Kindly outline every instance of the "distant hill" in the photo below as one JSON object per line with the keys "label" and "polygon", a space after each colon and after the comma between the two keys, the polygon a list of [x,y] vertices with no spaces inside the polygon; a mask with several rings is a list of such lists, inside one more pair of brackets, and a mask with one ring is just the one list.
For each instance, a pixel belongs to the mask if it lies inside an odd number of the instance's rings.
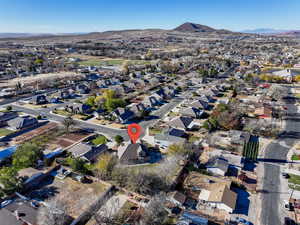
{"label": "distant hill", "polygon": [[58,36],[62,36],[67,35],[65,36],[73,35],[77,35],[84,34],[86,33],[81,33],[77,32],[79,33],[0,33],[0,37],[1,39],[8,38],[22,38],[39,37],[45,37]]}
{"label": "distant hill", "polygon": [[290,30],[271,29],[273,28],[257,28],[259,29],[246,30],[240,31],[243,33],[259,34],[275,34],[288,31]]}
{"label": "distant hill", "polygon": [[275,34],[278,36],[286,36],[300,38],[300,30],[291,30],[293,31],[288,31]]}
{"label": "distant hill", "polygon": [[179,26],[174,29],[175,31],[188,32],[213,32],[217,30],[213,28],[211,28],[211,27],[199,24],[191,23],[192,22],[187,22]]}

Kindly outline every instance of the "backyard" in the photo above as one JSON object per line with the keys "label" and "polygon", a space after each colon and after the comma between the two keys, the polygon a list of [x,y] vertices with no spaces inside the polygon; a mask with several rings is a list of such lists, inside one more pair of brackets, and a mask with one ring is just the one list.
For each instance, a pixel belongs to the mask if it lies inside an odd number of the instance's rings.
{"label": "backyard", "polygon": [[4,128],[0,128],[0,137],[9,135],[10,134],[14,133],[14,131]]}

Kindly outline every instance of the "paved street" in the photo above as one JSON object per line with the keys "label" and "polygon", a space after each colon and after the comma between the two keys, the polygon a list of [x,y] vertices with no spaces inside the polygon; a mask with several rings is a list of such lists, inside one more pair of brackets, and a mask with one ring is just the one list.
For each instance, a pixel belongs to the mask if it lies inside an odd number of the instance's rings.
{"label": "paved street", "polygon": [[[119,135],[123,136],[125,140],[129,140],[126,130],[115,129],[100,125],[96,124],[94,124],[84,121],[76,120],[77,122],[77,126],[83,128],[87,128],[92,129],[97,132],[111,137],[112,138],[117,135]],[[163,105],[159,109],[152,112],[153,119],[141,122],[140,125],[145,129],[156,122],[159,118],[161,118],[178,105],[184,98],[182,97],[176,97],[168,103]],[[49,108],[31,109],[16,104],[12,104],[13,109],[19,111],[21,111],[27,114],[38,116],[38,115],[42,114],[46,116],[48,120],[51,120],[57,122],[62,122],[64,119],[64,117],[50,113],[51,109],[55,108],[53,107]],[[62,107],[63,105],[64,104],[60,104],[56,107]],[[189,92],[183,94],[183,96],[186,96]]]}
{"label": "paved street", "polygon": [[[264,173],[263,188],[264,192],[262,195],[262,206],[261,223],[264,225],[281,225],[283,221],[281,214],[280,205],[282,205],[282,202],[280,202],[280,195],[282,191],[280,185],[280,178],[281,174],[280,169],[280,165],[286,161],[286,156],[289,150],[300,136],[300,121],[296,120],[297,119],[295,116],[286,121],[285,133],[277,140],[268,145],[265,152],[265,161],[269,162],[271,163],[264,163]],[[297,107],[293,104],[288,104],[288,113],[292,113],[297,112]]]}

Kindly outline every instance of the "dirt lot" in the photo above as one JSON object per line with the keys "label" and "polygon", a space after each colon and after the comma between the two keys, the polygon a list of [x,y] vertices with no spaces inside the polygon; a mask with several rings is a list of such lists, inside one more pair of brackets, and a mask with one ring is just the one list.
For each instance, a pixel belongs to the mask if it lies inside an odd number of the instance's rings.
{"label": "dirt lot", "polygon": [[0,88],[9,86],[10,87],[15,87],[15,85],[19,82],[26,84],[33,83],[37,81],[41,81],[45,82],[56,79],[61,78],[67,79],[76,76],[82,76],[81,74],[77,74],[73,72],[63,72],[59,73],[56,73],[40,74],[33,76],[24,77],[11,79],[6,81],[8,82],[0,83]]}
{"label": "dirt lot", "polygon": [[52,176],[41,188],[31,193],[31,197],[38,198],[46,202],[53,201],[58,201],[63,202],[66,206],[67,211],[69,215],[75,218],[77,217],[87,209],[103,192],[109,188],[108,186],[102,183],[98,182],[89,183],[85,184],[78,182],[69,177],[62,180],[57,178],[53,179]]}

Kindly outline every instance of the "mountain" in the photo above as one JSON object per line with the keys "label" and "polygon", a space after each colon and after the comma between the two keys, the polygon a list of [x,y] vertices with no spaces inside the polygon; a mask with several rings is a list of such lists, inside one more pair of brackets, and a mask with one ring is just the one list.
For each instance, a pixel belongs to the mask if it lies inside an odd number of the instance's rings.
{"label": "mountain", "polygon": [[58,36],[62,36],[67,35],[65,36],[71,35],[75,35],[86,34],[82,32],[78,32],[76,33],[0,33],[0,37],[1,39],[8,38],[22,38],[39,37],[45,37]]}
{"label": "mountain", "polygon": [[259,29],[246,30],[240,31],[243,33],[259,34],[275,34],[285,32],[290,30],[271,29],[273,28],[257,28]]}
{"label": "mountain", "polygon": [[213,28],[211,28],[211,27],[199,24],[191,23],[192,22],[187,22],[179,26],[174,29],[175,31],[188,32],[213,32],[217,30]]}
{"label": "mountain", "polygon": [[293,30],[291,31],[287,31],[275,34],[277,35],[275,36],[286,36],[299,38],[300,36],[300,30]]}

